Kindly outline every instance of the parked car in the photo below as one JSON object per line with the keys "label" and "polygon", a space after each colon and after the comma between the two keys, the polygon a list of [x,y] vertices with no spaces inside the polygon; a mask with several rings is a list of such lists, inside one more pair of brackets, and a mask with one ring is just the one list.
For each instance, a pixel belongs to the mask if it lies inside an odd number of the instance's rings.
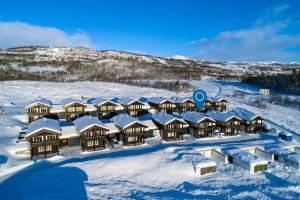
{"label": "parked car", "polygon": [[120,142],[115,138],[117,137],[112,137],[112,139],[111,137],[109,141],[113,148],[117,148],[121,147],[121,146]]}

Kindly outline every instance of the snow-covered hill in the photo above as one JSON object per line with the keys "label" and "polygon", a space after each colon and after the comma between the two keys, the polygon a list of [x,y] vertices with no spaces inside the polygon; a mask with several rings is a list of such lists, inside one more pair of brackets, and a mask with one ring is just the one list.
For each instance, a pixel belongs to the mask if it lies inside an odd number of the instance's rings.
{"label": "snow-covered hill", "polygon": [[[21,47],[5,49],[0,49],[0,68],[5,70],[8,74],[13,73],[18,73],[23,75],[11,78],[9,79],[33,79],[21,73],[26,68],[25,72],[33,74],[50,73],[57,73],[50,80],[58,81],[73,80],[107,80],[104,78],[111,77],[112,80],[117,79],[179,79],[186,79],[191,78],[197,80],[203,75],[216,77],[221,76],[231,77],[236,80],[245,73],[256,74],[263,72],[266,74],[289,73],[294,69],[300,69],[300,63],[257,62],[223,62],[201,61],[177,55],[171,58],[166,58],[148,55],[117,51],[97,51],[92,49],[84,48],[52,47],[42,46],[30,46],[26,47]],[[27,70],[33,67],[46,67],[48,70]],[[64,73],[60,70],[50,70],[49,67],[56,68],[64,68]],[[39,79],[45,79],[45,76],[40,76]],[[8,71],[13,69],[14,71]]]}

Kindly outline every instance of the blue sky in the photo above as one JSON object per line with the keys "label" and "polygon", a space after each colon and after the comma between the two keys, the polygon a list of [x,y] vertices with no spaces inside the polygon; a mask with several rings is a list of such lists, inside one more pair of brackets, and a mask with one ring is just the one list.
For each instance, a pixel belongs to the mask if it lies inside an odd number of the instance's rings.
{"label": "blue sky", "polygon": [[170,57],[174,55],[182,55],[203,60],[250,61],[300,61],[300,0],[289,1],[233,0],[223,1],[212,0],[208,1],[194,0],[122,0],[98,1],[94,0],[76,1],[21,1],[7,0],[1,2],[0,11],[0,48],[12,47],[23,45],[43,45],[70,46],[74,47],[81,46],[90,47],[100,50],[111,49]]}

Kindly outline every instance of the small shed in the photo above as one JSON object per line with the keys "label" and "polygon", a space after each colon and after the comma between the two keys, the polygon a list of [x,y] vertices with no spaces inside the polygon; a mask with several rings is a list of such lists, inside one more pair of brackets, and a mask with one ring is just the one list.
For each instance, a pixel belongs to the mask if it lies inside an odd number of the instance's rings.
{"label": "small shed", "polygon": [[267,145],[269,146],[265,146],[265,150],[270,153],[274,154],[274,160],[281,162],[289,166],[291,166],[300,171],[300,154],[292,151],[290,149],[282,147],[283,146],[278,145],[274,146],[275,145]]}
{"label": "small shed", "polygon": [[287,133],[283,131],[279,133],[278,137],[283,140],[288,141],[292,141],[293,137],[293,135],[289,133]]}
{"label": "small shed", "polygon": [[239,166],[247,170],[249,170],[250,174],[252,174],[256,173],[260,171],[264,171],[268,169],[268,161],[244,150],[239,148],[233,147],[227,147],[229,148],[224,148],[223,147],[222,152],[228,155],[229,159],[229,161],[234,163]]}
{"label": "small shed", "polygon": [[198,155],[192,162],[194,169],[195,173],[202,176],[203,175],[210,173],[215,173],[217,168],[217,166],[216,162],[211,159],[210,159],[205,156],[201,154]]}

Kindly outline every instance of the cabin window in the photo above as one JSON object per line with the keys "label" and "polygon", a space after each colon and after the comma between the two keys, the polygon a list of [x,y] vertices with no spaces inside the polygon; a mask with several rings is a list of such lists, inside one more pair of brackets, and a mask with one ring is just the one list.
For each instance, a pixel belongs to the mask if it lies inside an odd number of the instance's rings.
{"label": "cabin window", "polygon": [[94,142],[92,141],[88,141],[87,144],[88,148],[89,147],[93,146]]}
{"label": "cabin window", "polygon": [[262,124],[262,120],[258,119],[257,122],[258,124]]}
{"label": "cabin window", "polygon": [[114,110],[115,107],[113,106],[107,106],[107,109],[110,110]]}
{"label": "cabin window", "polygon": [[49,111],[48,110],[47,108],[41,108],[40,111],[41,113],[45,113]]}
{"label": "cabin window", "polygon": [[83,111],[83,108],[82,107],[76,107],[76,111],[81,111],[79,112]]}
{"label": "cabin window", "polygon": [[229,132],[231,132],[231,128],[227,128],[226,130],[227,134]]}
{"label": "cabin window", "polygon": [[238,121],[234,121],[233,124],[235,125],[239,125],[241,123]]}
{"label": "cabin window", "polygon": [[67,112],[75,112],[75,107],[68,107],[67,110]]}
{"label": "cabin window", "polygon": [[57,137],[54,135],[47,135],[46,138],[46,140],[51,141],[49,140],[53,140]]}
{"label": "cabin window", "polygon": [[107,110],[107,106],[102,106],[101,105],[100,110],[104,111]]}
{"label": "cabin window", "polygon": [[39,142],[43,140],[43,137],[41,136],[35,136],[37,137],[33,137],[33,141],[35,142]]}
{"label": "cabin window", "polygon": [[93,131],[92,133],[91,131],[87,133],[88,135],[88,137],[93,137]]}
{"label": "cabin window", "polygon": [[50,145],[48,146],[46,146],[46,151],[52,151],[52,146]]}
{"label": "cabin window", "polygon": [[95,140],[95,145],[99,145],[99,141],[97,140]]}
{"label": "cabin window", "polygon": [[204,128],[204,123],[199,123],[198,126],[198,128]]}
{"label": "cabin window", "polygon": [[128,108],[131,109],[141,109],[141,105],[129,105]]}
{"label": "cabin window", "polygon": [[167,137],[174,137],[175,136],[175,132],[168,132],[167,135]]}
{"label": "cabin window", "polygon": [[96,136],[100,136],[104,134],[104,131],[100,130],[96,130]]}
{"label": "cabin window", "polygon": [[29,110],[29,112],[34,114],[37,113],[38,113],[38,108],[33,108]]}
{"label": "cabin window", "polygon": [[133,142],[137,141],[137,136],[132,136],[128,137],[128,142]]}
{"label": "cabin window", "polygon": [[44,146],[39,146],[38,148],[38,152],[44,152],[45,151]]}

